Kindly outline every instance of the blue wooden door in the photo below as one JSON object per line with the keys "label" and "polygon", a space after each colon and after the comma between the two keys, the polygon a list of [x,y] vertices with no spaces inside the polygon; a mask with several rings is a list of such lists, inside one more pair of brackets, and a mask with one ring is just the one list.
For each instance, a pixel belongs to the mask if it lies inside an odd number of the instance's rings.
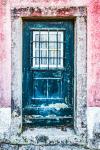
{"label": "blue wooden door", "polygon": [[73,94],[74,68],[74,22],[71,20],[53,21],[55,20],[37,21],[32,21],[24,20],[23,23],[23,109],[22,113],[23,119],[23,125],[38,126],[73,126],[73,100],[74,92]]}

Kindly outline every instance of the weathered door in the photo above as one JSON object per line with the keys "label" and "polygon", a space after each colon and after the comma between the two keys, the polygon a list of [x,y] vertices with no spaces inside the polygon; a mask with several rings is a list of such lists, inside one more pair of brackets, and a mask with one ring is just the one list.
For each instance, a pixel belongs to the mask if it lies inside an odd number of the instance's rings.
{"label": "weathered door", "polygon": [[56,21],[52,20],[44,21],[30,21],[24,20],[23,23],[23,112],[22,110],[23,118],[23,125],[40,126],[62,126],[60,125],[68,126],[72,126],[73,124],[73,85],[74,71],[73,73],[74,67],[74,24],[72,20],[64,20]]}

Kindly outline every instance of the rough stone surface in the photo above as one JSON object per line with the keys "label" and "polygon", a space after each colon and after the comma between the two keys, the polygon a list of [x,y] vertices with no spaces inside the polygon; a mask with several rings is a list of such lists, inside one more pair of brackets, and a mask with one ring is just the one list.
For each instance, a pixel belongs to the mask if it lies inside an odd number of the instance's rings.
{"label": "rough stone surface", "polygon": [[9,129],[11,121],[11,108],[0,108],[0,134],[7,131]]}
{"label": "rough stone surface", "polygon": [[11,0],[11,7],[16,7],[16,8],[29,6],[30,8],[30,6],[39,7],[55,7],[53,6],[62,7],[60,6],[65,7],[69,7],[73,6],[71,7],[76,6],[74,7],[78,6],[76,7],[81,6],[86,6],[87,2],[87,0],[80,0],[82,1],[78,0],[39,0],[41,1],[35,0],[16,0],[18,1],[14,0]]}
{"label": "rough stone surface", "polygon": [[18,145],[14,145],[6,144],[0,144],[0,150],[18,150],[18,148],[19,150]]}
{"label": "rough stone surface", "polygon": [[87,148],[75,146],[41,146],[27,145],[13,145],[5,144],[1,144],[0,146],[0,150],[90,150]]}
{"label": "rough stone surface", "polygon": [[87,117],[88,123],[87,121],[88,127],[88,143],[89,147],[96,148],[96,149],[100,149],[100,108],[95,107],[91,108],[93,107],[88,107],[87,112]]}
{"label": "rough stone surface", "polygon": [[[88,148],[83,148],[87,145],[93,149],[100,149],[100,111],[97,111],[97,107],[100,107],[100,0],[51,0],[0,0],[0,107],[8,107],[10,106],[14,110],[12,116],[11,127],[9,130],[10,119],[11,121],[10,113],[7,113],[8,117],[6,115],[6,109],[4,108],[4,113],[0,112],[0,143],[10,143],[8,144],[0,144],[0,150],[49,150],[84,150]],[[22,77],[21,70],[22,62],[21,57],[22,59],[21,51],[22,43],[19,43],[23,40],[21,39],[22,27],[22,22],[20,18],[20,17],[24,16],[34,16],[38,17],[43,16],[56,16],[54,17],[61,16],[59,17],[65,16],[69,17],[75,16],[79,17],[76,21],[76,25],[77,29],[76,33],[77,40],[75,40],[76,45],[75,60],[77,62],[77,66],[74,67],[78,72],[74,75],[77,82],[77,86],[75,88],[77,92],[77,106],[75,106],[75,110],[77,110],[75,117],[75,130],[72,131],[69,129],[64,128],[63,131],[60,129],[32,129],[27,129],[22,132],[21,112],[22,92],[22,80],[21,82]],[[86,18],[82,16],[86,16],[86,10],[84,11],[83,6],[87,7],[87,30],[88,42],[86,43],[86,27],[82,24],[86,23]],[[87,118],[86,116],[86,110],[88,111],[86,104],[86,99],[87,101],[89,110]],[[86,119],[88,123],[88,132],[86,125]],[[12,18],[10,18],[10,6],[11,10]],[[12,74],[12,88],[11,85],[11,72]],[[12,69],[11,69],[11,58],[12,60]],[[11,35],[11,29],[14,33]],[[35,145],[43,145],[41,146],[33,146]],[[87,43],[87,53],[86,50],[86,45]],[[11,37],[13,39],[11,44]],[[11,99],[11,93],[12,95],[12,102]],[[12,26],[10,25],[12,20]],[[12,52],[10,51],[12,46]],[[65,146],[68,144],[69,146]],[[47,145],[49,146],[42,146]],[[59,146],[52,146],[57,145]],[[79,7],[79,9],[76,8]]]}

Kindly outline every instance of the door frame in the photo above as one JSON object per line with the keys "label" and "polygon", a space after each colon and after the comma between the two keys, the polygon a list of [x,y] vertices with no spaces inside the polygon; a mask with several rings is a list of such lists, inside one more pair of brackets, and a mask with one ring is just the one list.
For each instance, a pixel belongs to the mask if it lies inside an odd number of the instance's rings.
{"label": "door frame", "polygon": [[[66,8],[66,13],[62,16],[57,16],[58,10],[57,8],[55,13],[52,9],[51,11],[51,15],[49,14],[50,12],[48,7],[48,13],[44,11],[42,16],[41,14],[41,17],[36,16],[36,14],[34,10],[32,13],[32,8],[28,6],[27,10],[26,8],[20,9],[22,8],[14,9],[14,7],[11,11],[11,16],[12,20],[11,25],[12,25],[11,42],[12,46],[11,47],[11,61],[12,59],[11,65],[12,69],[11,86],[11,103],[12,115],[11,128],[12,132],[14,127],[15,131],[16,131],[13,136],[17,136],[17,132],[18,133],[22,134],[21,130],[22,128],[22,77],[23,79],[22,70],[22,29],[23,19],[33,19],[31,20],[37,19],[42,20],[47,18],[52,19],[68,19],[66,18],[74,19],[75,25],[75,41],[74,50],[75,48],[74,57],[74,127],[73,131],[74,131],[71,135],[72,137],[76,137],[76,140],[80,140],[84,143],[86,143],[87,131],[87,118],[86,114],[87,104],[87,57],[87,37],[86,33],[87,31],[87,27],[86,16],[87,16],[86,12],[86,7],[78,7]],[[62,130],[56,128],[56,129],[58,133]],[[67,136],[67,131],[65,131],[65,132]],[[70,131],[73,129],[69,129]],[[55,15],[56,12],[56,17]],[[52,131],[53,133],[53,128]]]}

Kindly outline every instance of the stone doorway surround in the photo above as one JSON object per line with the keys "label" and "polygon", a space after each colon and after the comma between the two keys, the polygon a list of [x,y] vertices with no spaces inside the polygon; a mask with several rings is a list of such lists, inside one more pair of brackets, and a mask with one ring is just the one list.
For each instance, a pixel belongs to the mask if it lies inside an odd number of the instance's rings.
{"label": "stone doorway surround", "polygon": [[[68,7],[60,8],[49,8],[51,7],[46,8],[36,7],[37,8],[31,7],[27,7],[25,8],[12,8],[11,11],[11,32],[12,30],[11,37],[11,48],[12,72],[11,95],[12,93],[11,101],[12,113],[11,124],[10,137],[9,139],[10,143],[17,144],[28,145],[26,144],[43,145],[67,145],[65,144],[74,145],[80,145],[86,146],[87,144],[87,118],[86,114],[87,106],[87,55],[87,33],[86,35],[87,29],[87,11],[86,7],[72,7],[66,8]],[[22,70],[22,35],[23,19],[30,19],[34,21],[36,19],[42,20],[43,19],[63,19],[74,19],[75,36],[74,49],[75,49],[74,56],[74,111],[74,129],[66,128],[67,127],[59,128],[34,128],[32,129],[28,128],[24,130],[22,130],[22,77],[23,79]]]}

